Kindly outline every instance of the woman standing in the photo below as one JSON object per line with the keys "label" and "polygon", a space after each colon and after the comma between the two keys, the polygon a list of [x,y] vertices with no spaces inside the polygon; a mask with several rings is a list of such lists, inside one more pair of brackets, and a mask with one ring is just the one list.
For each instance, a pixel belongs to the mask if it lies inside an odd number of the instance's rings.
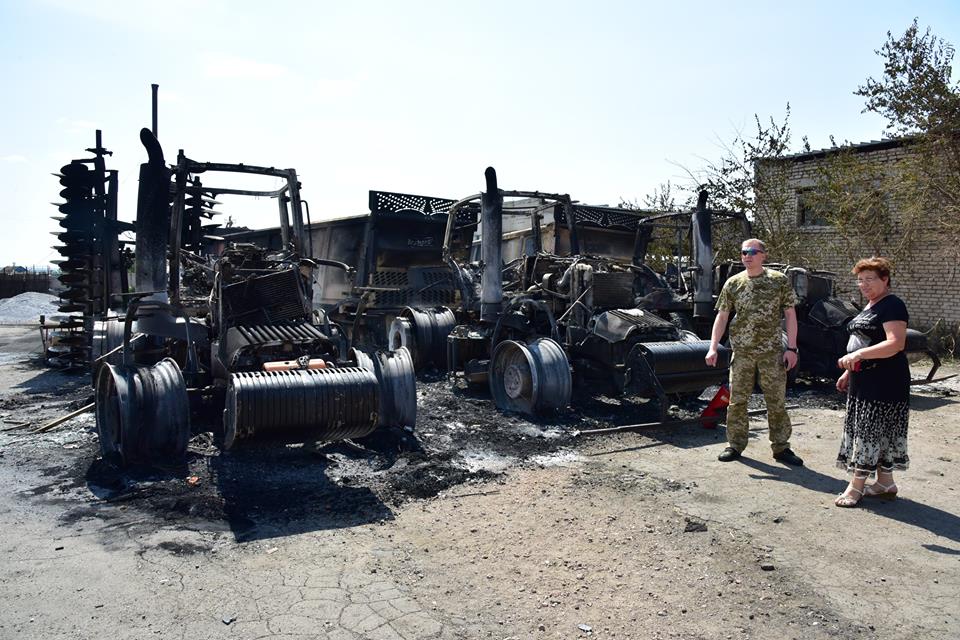
{"label": "woman standing", "polygon": [[[890,499],[896,498],[898,489],[893,477],[893,470],[908,468],[907,441],[910,372],[904,351],[908,316],[907,308],[901,299],[890,293],[890,262],[883,258],[873,257],[858,261],[853,269],[859,290],[868,301],[863,310],[848,323],[849,338],[846,355],[839,359],[838,366],[845,370],[836,383],[838,391],[848,391],[847,408],[843,437],[837,461],[838,466],[854,474],[845,491],[837,497],[835,504],[840,507],[855,507],[863,496]],[[876,481],[868,485],[865,480],[876,472]]]}

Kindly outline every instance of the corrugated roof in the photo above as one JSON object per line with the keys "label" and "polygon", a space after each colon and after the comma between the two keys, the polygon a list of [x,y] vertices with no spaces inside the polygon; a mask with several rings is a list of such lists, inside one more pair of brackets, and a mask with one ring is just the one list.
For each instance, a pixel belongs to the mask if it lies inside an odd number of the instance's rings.
{"label": "corrugated roof", "polygon": [[875,152],[899,147],[908,143],[913,139],[910,137],[898,137],[894,138],[887,138],[879,140],[873,140],[801,152],[785,155],[777,159],[782,159],[794,161],[802,161],[818,159],[836,153],[843,151],[850,151],[857,153]]}

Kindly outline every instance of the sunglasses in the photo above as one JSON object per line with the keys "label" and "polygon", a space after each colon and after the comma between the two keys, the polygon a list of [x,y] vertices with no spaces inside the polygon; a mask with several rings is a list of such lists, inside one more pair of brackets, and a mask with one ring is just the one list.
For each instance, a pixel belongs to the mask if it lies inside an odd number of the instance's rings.
{"label": "sunglasses", "polygon": [[754,248],[749,248],[741,250],[741,255],[748,256],[746,255],[753,256],[764,252],[763,250]]}

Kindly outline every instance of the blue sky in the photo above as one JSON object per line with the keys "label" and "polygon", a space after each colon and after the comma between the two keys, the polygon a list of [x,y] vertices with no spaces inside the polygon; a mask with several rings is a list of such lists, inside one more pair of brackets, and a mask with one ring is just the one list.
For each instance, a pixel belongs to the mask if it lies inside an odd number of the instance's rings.
{"label": "blue sky", "polygon": [[[523,2],[259,2],[212,0],[149,2],[39,0],[31,2],[0,1],[0,67],[5,99],[0,107],[0,181],[5,198],[0,214],[7,241],[0,249],[0,263],[37,264],[52,260],[58,183],[50,174],[94,144],[94,129],[102,128],[105,146],[114,152],[107,165],[120,171],[120,218],[135,216],[138,165],[146,159],[137,132],[150,124],[150,83],[160,84],[159,137],[169,161],[181,147],[191,159],[297,168],[315,218],[364,213],[370,188],[458,198],[481,190],[485,166],[496,166],[502,188],[564,192],[593,205],[640,199],[665,181],[684,182],[684,167],[694,169],[721,154],[721,144],[752,123],[753,114],[781,119],[789,101],[796,148],[805,134],[814,147],[829,146],[829,135],[856,141],[880,138],[885,126],[879,118],[862,113],[862,100],[851,93],[869,76],[883,72],[877,50],[890,30],[899,36],[915,17],[951,43],[960,43],[960,2]],[[242,224],[275,226],[274,207],[255,213],[225,201]]]}

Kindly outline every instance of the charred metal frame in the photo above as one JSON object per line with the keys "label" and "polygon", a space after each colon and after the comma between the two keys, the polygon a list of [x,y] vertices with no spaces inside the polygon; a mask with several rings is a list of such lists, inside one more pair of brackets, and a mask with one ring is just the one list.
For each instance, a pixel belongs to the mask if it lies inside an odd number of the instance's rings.
{"label": "charred metal frame", "polygon": [[[192,161],[180,150],[174,172],[175,188],[175,198],[172,209],[169,236],[169,276],[171,301],[178,302],[180,298],[179,274],[181,239],[181,227],[184,215],[188,179],[192,175],[214,172],[269,176],[284,179],[287,183],[278,190],[268,191],[203,186],[202,191],[214,197],[221,195],[230,195],[277,198],[280,219],[282,243],[303,255],[305,231],[299,181],[295,169],[280,169],[251,165]],[[291,212],[294,227],[291,234]]]}
{"label": "charred metal frame", "polygon": [[[707,209],[707,193],[703,190],[699,195],[697,206],[693,212],[669,212],[652,215],[643,219],[637,229],[635,261],[639,263],[645,254],[655,227],[677,231],[679,249],[683,231],[691,232],[691,266],[686,270],[693,273],[693,289],[683,303],[700,334],[706,337],[715,316],[714,305],[715,300],[714,281],[720,289],[729,276],[743,268],[738,261],[714,264],[712,246],[712,221],[725,219],[741,225],[742,239],[752,236],[750,221],[740,212]],[[799,375],[830,377],[837,375],[836,361],[845,353],[846,323],[859,310],[833,295],[833,280],[836,274],[786,264],[768,263],[765,267],[778,270],[797,282],[792,284],[800,299],[797,306],[799,359],[797,367],[788,374],[791,381]],[[925,377],[912,380],[911,384],[924,384],[945,379],[934,377],[940,365],[939,356],[928,347],[926,334],[908,328],[906,351],[912,353],[924,353],[933,364]],[[817,308],[827,304],[843,317],[831,324],[816,320]],[[819,294],[812,299],[800,291],[799,279],[809,282],[819,282]],[[678,273],[682,274],[680,253],[677,249]]]}
{"label": "charred metal frame", "polygon": [[[453,328],[448,337],[448,370],[454,379],[461,376],[471,383],[488,383],[499,408],[529,412],[565,406],[570,396],[570,361],[583,373],[595,366],[609,376],[618,390],[657,396],[664,417],[668,394],[700,391],[724,375],[730,352],[724,352],[724,368],[705,370],[705,341],[686,338],[674,324],[633,307],[633,278],[647,267],[634,261],[582,254],[580,225],[631,232],[637,229],[636,243],[644,217],[632,211],[578,205],[566,194],[499,189],[493,168],[486,169],[487,191],[460,200],[449,209],[443,255],[464,291],[465,307],[460,310],[461,324]],[[516,213],[529,216],[534,248],[506,266],[518,282],[509,284],[511,293],[504,295],[501,245],[504,241],[500,219],[505,213],[504,198],[530,199],[537,203],[522,207]],[[453,232],[465,229],[457,226],[457,210],[481,200],[481,264],[465,265],[449,246]],[[547,210],[553,210],[555,229],[564,228],[569,232],[569,256],[543,252],[541,222]],[[541,283],[538,262],[547,270]],[[480,280],[479,296],[470,289]]]}
{"label": "charred metal frame", "polygon": [[[428,313],[455,305],[457,295],[462,293],[446,267],[442,251],[448,213],[455,201],[447,198],[383,191],[369,191],[370,214],[363,227],[363,237],[356,266],[356,276],[350,281],[348,294],[331,311],[331,317],[348,329],[349,336],[355,346],[360,344],[382,348],[390,342],[388,326],[407,308]],[[457,213],[465,222],[477,222],[478,207],[466,207]],[[415,361],[420,363],[422,354],[413,353]],[[459,243],[469,247],[469,238]]]}
{"label": "charred metal frame", "polygon": [[[124,319],[121,344],[105,353],[96,377],[97,422],[104,458],[119,457],[122,464],[182,462],[189,436],[191,411],[202,406],[221,422],[220,443],[227,448],[236,440],[264,433],[322,440],[362,437],[382,425],[414,426],[416,410],[413,364],[406,350],[368,355],[348,348],[339,327],[311,309],[312,277],[316,265],[334,266],[352,272],[350,265],[334,260],[317,260],[303,254],[306,229],[296,170],[257,166],[193,161],[181,151],[173,168],[164,167],[162,150],[154,135],[146,128],[140,133],[150,161],[142,167],[138,213],[138,290]],[[190,243],[202,229],[198,219],[217,212],[205,207],[218,195],[268,197],[277,199],[284,247],[276,252],[250,244],[232,244],[219,255],[199,255],[183,249],[183,228],[189,204]],[[258,175],[282,178],[287,184],[276,190],[251,190],[202,185],[197,176],[214,172]],[[182,287],[181,260],[189,260],[191,272],[201,271],[201,276],[187,288]],[[106,329],[107,336],[115,335],[116,321]]]}

